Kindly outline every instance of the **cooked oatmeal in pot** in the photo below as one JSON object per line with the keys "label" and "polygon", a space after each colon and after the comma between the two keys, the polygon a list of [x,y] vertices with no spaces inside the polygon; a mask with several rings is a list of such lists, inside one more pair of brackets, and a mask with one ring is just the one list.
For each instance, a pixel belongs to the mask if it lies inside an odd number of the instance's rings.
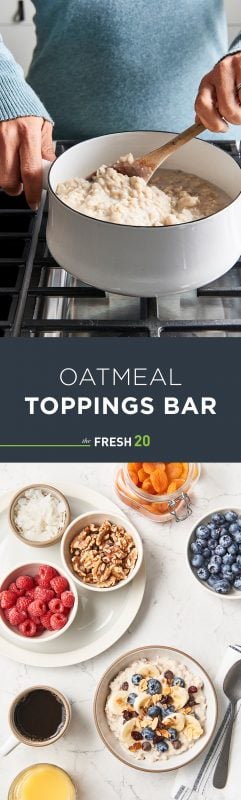
{"label": "cooked oatmeal in pot", "polygon": [[205,733],[206,703],[204,688],[201,680],[195,675],[191,674],[185,664],[176,662],[170,658],[159,657],[152,661],[146,660],[135,662],[117,675],[111,683],[105,710],[108,723],[110,728],[125,750],[129,751],[136,759],[152,762],[160,760],[165,760],[192,747],[196,741]]}
{"label": "cooked oatmeal in pot", "polygon": [[[62,201],[73,209],[88,216],[105,221],[126,225],[155,227],[173,225],[193,221],[213,214],[225,207],[231,202],[231,198],[220,188],[197,176],[177,170],[160,169],[156,174],[148,186],[143,179],[135,176],[131,177],[119,173],[111,167],[102,164],[91,181],[80,178],[73,178],[59,184],[56,189],[56,194]],[[134,157],[130,154],[122,158],[126,160]]]}

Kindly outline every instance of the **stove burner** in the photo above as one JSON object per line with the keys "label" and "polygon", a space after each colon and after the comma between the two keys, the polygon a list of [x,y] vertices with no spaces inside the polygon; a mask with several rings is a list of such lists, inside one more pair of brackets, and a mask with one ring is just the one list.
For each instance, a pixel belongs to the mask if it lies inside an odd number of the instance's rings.
{"label": "stove burner", "polygon": [[[104,336],[132,337],[241,336],[241,258],[228,273],[221,278],[197,291],[171,297],[147,298],[134,298],[106,293],[78,281],[56,263],[48,251],[45,236],[47,216],[47,200],[44,192],[39,210],[36,215],[28,208],[24,195],[14,198],[0,191],[0,337],[67,337],[78,336],[83,337]],[[241,167],[240,143],[225,141],[217,145],[230,154]],[[57,143],[57,155],[77,142],[66,141]]]}

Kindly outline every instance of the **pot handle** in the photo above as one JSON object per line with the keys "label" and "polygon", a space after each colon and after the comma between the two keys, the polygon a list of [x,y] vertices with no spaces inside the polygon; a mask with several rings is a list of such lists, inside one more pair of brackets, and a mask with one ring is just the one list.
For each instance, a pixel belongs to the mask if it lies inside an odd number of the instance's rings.
{"label": "pot handle", "polygon": [[48,161],[43,159],[42,162],[42,188],[45,190],[49,189],[48,188],[48,177],[51,165],[52,165],[52,161]]}
{"label": "pot handle", "polygon": [[2,745],[0,748],[0,756],[5,756],[9,754],[13,749],[19,745],[19,740],[12,733]]}

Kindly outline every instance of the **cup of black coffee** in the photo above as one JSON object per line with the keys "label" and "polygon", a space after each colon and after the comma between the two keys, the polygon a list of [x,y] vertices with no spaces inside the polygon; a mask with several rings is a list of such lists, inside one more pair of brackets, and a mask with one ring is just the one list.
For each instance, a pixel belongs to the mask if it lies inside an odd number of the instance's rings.
{"label": "cup of black coffee", "polygon": [[0,749],[0,755],[6,755],[20,743],[24,743],[31,746],[43,746],[51,744],[58,740],[65,732],[69,724],[71,716],[71,708],[68,700],[59,690],[46,686],[39,685],[31,687],[20,693],[14,700],[9,710],[9,722],[12,734]]}

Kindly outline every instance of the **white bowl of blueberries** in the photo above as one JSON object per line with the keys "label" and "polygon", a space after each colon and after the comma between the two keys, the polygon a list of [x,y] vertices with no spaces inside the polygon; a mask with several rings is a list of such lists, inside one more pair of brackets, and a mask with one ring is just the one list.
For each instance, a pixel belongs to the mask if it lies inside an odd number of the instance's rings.
{"label": "white bowl of blueberries", "polygon": [[224,598],[231,600],[241,599],[241,509],[215,509],[199,519],[192,529],[188,542],[187,555],[189,565],[194,576],[205,589]]}

